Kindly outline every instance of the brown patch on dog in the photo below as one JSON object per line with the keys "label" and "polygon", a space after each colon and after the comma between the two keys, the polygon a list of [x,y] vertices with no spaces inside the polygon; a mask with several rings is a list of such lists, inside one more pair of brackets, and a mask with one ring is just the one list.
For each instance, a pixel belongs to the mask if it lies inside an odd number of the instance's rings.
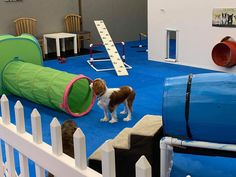
{"label": "brown patch on dog", "polygon": [[[77,128],[77,126],[75,122],[71,120],[68,120],[64,122],[61,127],[62,138],[63,152],[64,153],[73,158],[74,158],[74,150],[73,135]],[[48,177],[54,177],[54,175],[48,172]]]}
{"label": "brown patch on dog", "polygon": [[130,109],[131,112],[132,110],[132,104],[135,97],[135,93],[131,88],[127,86],[123,86],[122,88],[121,86],[119,91],[115,91],[111,94],[110,98],[109,107],[109,111],[112,112],[113,112],[117,105],[121,104],[123,102],[127,99],[128,106]]}
{"label": "brown patch on dog", "polygon": [[96,96],[102,96],[106,91],[106,85],[104,80],[100,79],[95,79],[93,82],[92,90],[93,90]]}

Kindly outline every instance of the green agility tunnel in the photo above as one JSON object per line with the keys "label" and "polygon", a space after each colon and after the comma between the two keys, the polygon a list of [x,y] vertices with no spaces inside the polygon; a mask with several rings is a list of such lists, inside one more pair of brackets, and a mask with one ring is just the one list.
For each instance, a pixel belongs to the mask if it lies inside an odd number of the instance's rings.
{"label": "green agility tunnel", "polygon": [[[52,69],[41,65],[42,62],[41,51],[36,39],[32,36],[28,35],[24,35],[17,37],[7,35],[2,38],[2,41],[0,35],[0,51],[15,53],[15,55],[9,57],[9,53],[1,57],[5,61],[1,66],[1,83],[2,87],[0,91],[1,94],[5,92],[19,96],[54,109],[61,110],[73,116],[82,116],[90,111],[95,101],[95,96],[90,87],[92,80],[85,76],[81,75],[76,75],[65,72]],[[16,47],[21,48],[18,52],[11,49]],[[28,53],[32,53],[32,56],[28,56]],[[28,50],[25,46],[29,46]],[[26,52],[26,55],[22,50]]]}

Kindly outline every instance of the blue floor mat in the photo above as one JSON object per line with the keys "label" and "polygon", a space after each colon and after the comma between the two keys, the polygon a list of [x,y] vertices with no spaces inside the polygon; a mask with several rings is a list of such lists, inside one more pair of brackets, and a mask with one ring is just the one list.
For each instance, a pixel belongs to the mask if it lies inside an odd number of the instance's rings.
{"label": "blue floor mat", "polygon": [[[147,52],[137,52],[137,48],[131,47],[139,45],[139,41],[126,43],[126,62],[134,68],[128,71],[130,76],[124,77],[118,77],[114,71],[97,72],[88,65],[87,60],[91,57],[87,55],[66,58],[68,59],[63,65],[56,60],[45,61],[43,66],[53,68],[58,70],[65,71],[75,74],[83,74],[93,79],[98,78],[102,78],[106,80],[108,87],[119,87],[125,85],[133,87],[136,92],[136,98],[134,102],[132,121],[128,122],[121,121],[125,115],[118,115],[119,120],[116,124],[102,123],[98,120],[103,117],[103,111],[95,104],[90,113],[80,118],[74,118],[62,112],[59,112],[41,105],[36,104],[30,101],[11,95],[8,96],[10,102],[12,121],[15,123],[13,109],[14,105],[17,100],[21,101],[25,108],[26,130],[31,133],[30,112],[36,107],[41,114],[43,131],[43,139],[45,142],[50,144],[50,123],[54,116],[62,123],[68,119],[73,119],[82,130],[86,136],[87,156],[88,156],[105,141],[114,137],[124,128],[133,126],[137,122],[146,114],[151,114],[162,115],[162,105],[163,85],[165,78],[170,77],[190,74],[205,73],[214,72],[214,71],[165,63],[149,61],[147,56]],[[219,157],[213,157],[199,156],[180,154],[175,154],[174,159],[174,165],[171,177],[185,177],[187,173],[194,177],[231,177],[236,176],[236,170],[232,167],[236,166],[236,159]],[[94,54],[94,57],[101,57],[108,56],[106,52]],[[120,106],[118,112],[124,107]],[[99,66],[103,66],[101,62]]]}

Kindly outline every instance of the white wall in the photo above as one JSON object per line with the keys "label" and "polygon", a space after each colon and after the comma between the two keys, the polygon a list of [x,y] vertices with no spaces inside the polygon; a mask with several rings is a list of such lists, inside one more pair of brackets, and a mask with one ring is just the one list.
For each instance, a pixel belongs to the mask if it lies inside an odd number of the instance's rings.
{"label": "white wall", "polygon": [[178,60],[177,64],[180,64],[223,71],[230,72],[236,72],[236,67],[228,68],[218,66],[212,61],[211,54],[212,48],[224,37],[229,35],[236,39],[236,28],[232,28],[212,27],[212,14],[213,8],[236,8],[236,0],[230,0],[182,0],[174,1],[172,0],[148,0],[148,41],[149,51],[148,55],[150,60],[163,61],[166,56],[166,29],[169,28],[178,30]]}

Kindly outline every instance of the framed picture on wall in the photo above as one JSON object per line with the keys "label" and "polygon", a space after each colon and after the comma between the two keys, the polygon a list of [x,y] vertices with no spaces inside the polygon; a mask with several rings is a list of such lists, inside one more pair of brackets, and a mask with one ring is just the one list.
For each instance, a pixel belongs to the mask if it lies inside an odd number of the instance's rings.
{"label": "framed picture on wall", "polygon": [[215,8],[213,9],[212,20],[212,26],[221,27],[236,27],[236,8]]}

